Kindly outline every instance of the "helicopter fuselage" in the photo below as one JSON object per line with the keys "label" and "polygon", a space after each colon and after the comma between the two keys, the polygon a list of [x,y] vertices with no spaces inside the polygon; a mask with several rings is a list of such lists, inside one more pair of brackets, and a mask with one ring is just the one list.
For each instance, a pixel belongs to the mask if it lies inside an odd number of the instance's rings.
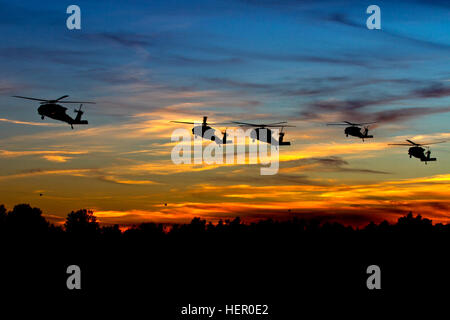
{"label": "helicopter fuselage", "polygon": [[273,131],[267,128],[254,128],[250,133],[250,138],[253,140],[257,140],[268,143],[268,144],[283,145],[290,145],[290,142],[287,142],[283,141],[284,136],[285,132],[279,132],[279,139],[278,141],[272,137]]}
{"label": "helicopter fuselage", "polygon": [[409,156],[412,157],[418,158],[420,159],[425,158],[425,153],[424,155],[425,150],[424,148],[417,146],[413,146],[415,147],[410,147],[408,151]]}
{"label": "helicopter fuselage", "polygon": [[198,125],[200,126],[195,126],[192,130],[193,135],[196,136],[207,139],[219,143],[217,144],[226,143],[226,138],[222,139],[216,136],[214,133],[215,130],[211,127],[207,125]]}
{"label": "helicopter fuselage", "polygon": [[250,138],[254,140],[259,140],[266,143],[271,144],[272,142],[272,132],[270,129],[266,128],[256,128],[250,131]]}
{"label": "helicopter fuselage", "polygon": [[424,162],[432,161],[436,161],[436,158],[432,158],[430,157],[431,153],[429,150],[425,155],[425,148],[418,146],[414,146],[409,148],[408,153],[411,159],[411,157],[413,157],[417,158]]}
{"label": "helicopter fuselage", "polygon": [[67,123],[71,125],[76,124],[88,124],[88,120],[81,120],[82,111],[78,111],[78,116],[74,119],[66,113],[67,108],[55,103],[46,103],[48,104],[43,104],[38,108],[38,112],[42,119],[44,119],[44,117],[48,117],[52,119],[62,121]]}
{"label": "helicopter fuselage", "polygon": [[354,126],[350,126],[345,128],[345,133],[348,138],[349,134],[351,136],[357,137],[363,139],[369,138],[373,138],[373,135],[367,135],[368,131],[367,129],[364,133],[362,132],[360,127]]}
{"label": "helicopter fuselage", "polygon": [[212,127],[211,127],[207,125],[198,125],[200,126],[196,126],[192,129],[192,133],[197,136],[202,137],[204,136],[206,131],[211,130],[213,130]]}
{"label": "helicopter fuselage", "polygon": [[62,121],[69,123],[73,122],[74,119],[67,115],[66,112],[67,108],[57,104],[42,104],[38,109],[39,114],[42,118],[47,117],[57,120]]}

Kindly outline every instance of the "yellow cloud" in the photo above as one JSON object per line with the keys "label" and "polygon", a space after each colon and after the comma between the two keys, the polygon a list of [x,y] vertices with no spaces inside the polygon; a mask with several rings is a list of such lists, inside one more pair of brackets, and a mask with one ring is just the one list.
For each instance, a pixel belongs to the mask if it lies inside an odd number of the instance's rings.
{"label": "yellow cloud", "polygon": [[43,155],[42,158],[52,162],[56,162],[61,163],[67,162],[69,159],[73,159],[70,157],[58,155]]}

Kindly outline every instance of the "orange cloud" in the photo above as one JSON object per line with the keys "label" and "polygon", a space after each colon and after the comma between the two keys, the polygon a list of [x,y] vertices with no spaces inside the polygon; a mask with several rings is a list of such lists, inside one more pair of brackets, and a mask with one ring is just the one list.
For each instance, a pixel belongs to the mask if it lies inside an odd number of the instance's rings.
{"label": "orange cloud", "polygon": [[396,180],[363,185],[303,185],[257,186],[246,184],[223,186],[217,186],[206,184],[200,184],[194,185],[184,191],[177,190],[181,199],[194,192],[194,199],[205,199],[205,202],[193,201],[168,201],[167,206],[162,203],[152,205],[146,209],[136,209],[119,211],[111,210],[94,209],[101,223],[128,225],[143,222],[172,223],[186,223],[196,216],[216,223],[220,219],[231,219],[238,216],[246,222],[269,218],[280,219],[289,219],[293,217],[331,221],[337,221],[341,223],[361,226],[371,221],[379,222],[385,219],[392,222],[411,211],[431,219],[435,222],[450,223],[450,174],[419,178]]}
{"label": "orange cloud", "polygon": [[4,118],[0,118],[0,121],[5,122],[16,124],[20,124],[36,126],[43,126],[50,127],[63,126],[60,124],[53,123],[35,122],[30,122],[15,120],[8,119]]}

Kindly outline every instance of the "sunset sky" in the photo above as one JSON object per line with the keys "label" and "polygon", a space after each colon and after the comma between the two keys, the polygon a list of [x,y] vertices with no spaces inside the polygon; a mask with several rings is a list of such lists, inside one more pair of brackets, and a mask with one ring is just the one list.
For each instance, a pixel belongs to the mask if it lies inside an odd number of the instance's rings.
{"label": "sunset sky", "polygon": [[[431,150],[438,161],[426,164],[408,157],[407,147],[389,147],[387,143],[402,143],[407,138],[420,143],[450,139],[450,6],[448,1],[314,1],[293,0],[137,1],[0,1],[0,193],[0,201],[10,210],[15,204],[26,203],[40,208],[52,222],[60,223],[70,211],[85,208],[92,209],[102,223],[127,225],[150,221],[170,223],[187,222],[196,216],[212,221],[240,216],[245,222],[263,218],[313,217],[355,225],[386,219],[392,221],[410,211],[440,222],[450,222],[450,142],[433,146]],[[175,165],[171,159],[171,133],[178,128],[192,129],[189,125],[178,125],[168,121],[201,121],[203,115],[213,122],[234,120],[264,122],[289,121],[296,128],[288,128],[286,138],[293,146],[280,148],[280,168],[277,175],[260,176],[261,165]],[[89,125],[75,127],[50,119],[41,120],[37,112],[38,103],[10,97],[16,95],[44,98],[56,98],[66,94],[72,99],[96,101],[96,105],[86,105],[83,117],[89,120]],[[346,138],[341,127],[327,127],[326,122],[344,121],[378,121],[371,129],[374,139]],[[81,9],[81,30],[67,30],[66,25],[66,7],[76,3]],[[375,3],[381,8],[381,30],[368,30],[366,8]],[[67,105],[70,116],[78,105]]]}

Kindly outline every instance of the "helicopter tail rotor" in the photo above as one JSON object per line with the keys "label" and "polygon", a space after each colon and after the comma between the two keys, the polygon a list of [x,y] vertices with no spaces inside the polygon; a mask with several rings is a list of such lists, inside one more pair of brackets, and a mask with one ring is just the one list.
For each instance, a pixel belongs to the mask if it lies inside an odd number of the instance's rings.
{"label": "helicopter tail rotor", "polygon": [[221,132],[223,137],[223,144],[227,144],[227,137],[228,139],[227,129],[225,129],[225,130]]}
{"label": "helicopter tail rotor", "polygon": [[74,109],[74,112],[77,113],[83,113],[85,112],[81,111],[81,109],[83,105],[84,104],[80,104],[80,106],[78,110],[76,109]]}
{"label": "helicopter tail rotor", "polygon": [[86,120],[81,120],[81,118],[84,113],[81,109],[82,108],[82,104],[80,104],[80,106],[78,110],[76,109],[73,111],[78,114],[77,115],[74,121],[74,124],[88,124],[88,121]]}

